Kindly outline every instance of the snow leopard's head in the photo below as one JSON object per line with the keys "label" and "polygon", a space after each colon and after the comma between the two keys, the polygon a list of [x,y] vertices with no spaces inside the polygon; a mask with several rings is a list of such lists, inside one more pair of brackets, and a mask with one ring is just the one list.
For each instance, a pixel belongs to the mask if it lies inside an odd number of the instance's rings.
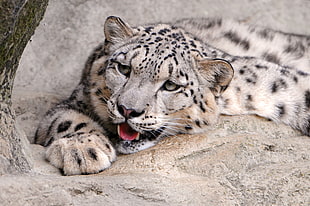
{"label": "snow leopard's head", "polygon": [[113,122],[118,135],[117,148],[120,153],[132,153],[150,147],[163,137],[180,133],[194,133],[200,131],[217,120],[219,113],[216,99],[227,87],[233,76],[233,69],[229,63],[220,59],[211,59],[207,57],[209,50],[204,48],[202,43],[182,29],[166,24],[160,24],[133,28],[119,18],[110,16],[105,23],[105,40],[103,57],[94,62],[95,71],[91,80],[97,85],[93,91],[93,104],[96,112],[107,122]]}

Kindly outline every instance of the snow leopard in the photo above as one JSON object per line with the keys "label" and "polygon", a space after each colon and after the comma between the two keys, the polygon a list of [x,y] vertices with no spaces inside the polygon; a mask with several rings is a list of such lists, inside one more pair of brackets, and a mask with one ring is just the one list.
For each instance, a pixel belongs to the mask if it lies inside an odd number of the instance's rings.
{"label": "snow leopard", "polygon": [[59,103],[47,112],[36,131],[35,142],[46,147],[46,158],[54,166],[61,169],[65,175],[91,174],[100,172],[111,166],[119,153],[128,154],[140,151],[155,145],[162,139],[171,135],[205,133],[218,121],[219,115],[236,115],[253,114],[281,123],[287,124],[309,136],[310,130],[310,36],[285,33],[262,27],[249,25],[242,22],[217,18],[184,19],[173,23],[159,23],[133,27],[118,17],[111,16],[106,19],[104,26],[105,39],[88,58],[79,83],[69,98]]}

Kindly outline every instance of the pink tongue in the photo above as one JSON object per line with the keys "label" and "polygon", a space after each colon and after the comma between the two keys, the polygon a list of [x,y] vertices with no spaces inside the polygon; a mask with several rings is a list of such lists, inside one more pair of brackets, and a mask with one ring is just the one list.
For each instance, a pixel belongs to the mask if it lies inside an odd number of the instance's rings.
{"label": "pink tongue", "polygon": [[119,126],[119,136],[124,140],[128,140],[130,141],[136,139],[138,137],[139,133],[134,130],[126,123],[123,123],[117,126]]}

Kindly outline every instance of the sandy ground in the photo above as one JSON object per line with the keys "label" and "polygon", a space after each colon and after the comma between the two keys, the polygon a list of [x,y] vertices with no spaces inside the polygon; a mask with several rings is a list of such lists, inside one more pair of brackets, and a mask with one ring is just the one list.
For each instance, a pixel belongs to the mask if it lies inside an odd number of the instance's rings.
{"label": "sandy ground", "polygon": [[[8,175],[0,177],[0,205],[282,205],[310,205],[310,139],[284,125],[277,125],[272,122],[256,117],[222,117],[220,122],[209,133],[198,135],[182,135],[164,140],[159,145],[144,151],[131,155],[120,156],[110,169],[96,175],[64,177],[44,160],[44,147],[25,144],[25,149],[32,158],[33,171],[23,175]],[[25,141],[32,142],[35,129],[42,116],[53,104],[69,95],[79,80],[81,70],[88,55],[94,47],[103,40],[103,24],[106,17],[110,15],[120,16],[133,25],[150,22],[171,21],[186,17],[222,16],[228,18],[232,18],[289,32],[304,34],[310,34],[310,5],[309,1],[291,1],[287,0],[279,1],[266,0],[258,1],[245,0],[191,1],[182,0],[178,1],[131,1],[117,0],[113,1],[87,0],[50,0],[46,15],[26,48],[22,58],[15,82],[14,95],[14,106],[16,110],[18,126],[25,135]]]}

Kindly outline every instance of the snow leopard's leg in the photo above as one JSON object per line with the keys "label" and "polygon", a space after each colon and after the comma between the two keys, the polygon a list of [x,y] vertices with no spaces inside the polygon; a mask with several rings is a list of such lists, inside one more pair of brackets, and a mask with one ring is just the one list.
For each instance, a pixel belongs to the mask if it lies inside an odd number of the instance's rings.
{"label": "snow leopard's leg", "polygon": [[50,110],[42,121],[36,133],[35,142],[44,146],[47,147],[46,157],[49,162],[56,167],[61,169],[65,175],[72,175],[97,173],[109,167],[116,158],[116,152],[109,140],[106,136],[103,129],[92,119],[76,110],[68,108],[64,105],[63,107],[58,105]]}

